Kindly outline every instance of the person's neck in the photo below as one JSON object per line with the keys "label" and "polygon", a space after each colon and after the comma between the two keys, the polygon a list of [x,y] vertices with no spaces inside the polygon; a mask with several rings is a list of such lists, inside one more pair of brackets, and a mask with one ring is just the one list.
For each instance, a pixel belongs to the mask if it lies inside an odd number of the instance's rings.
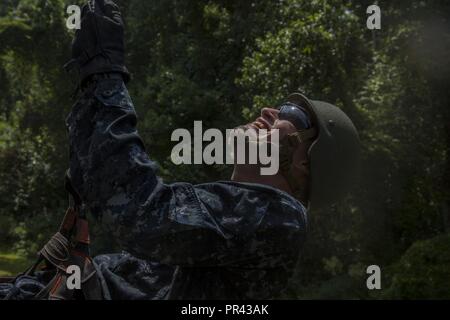
{"label": "person's neck", "polygon": [[231,179],[233,181],[247,183],[256,183],[266,185],[286,192],[291,194],[291,191],[286,181],[279,173],[275,175],[260,175],[260,167],[253,165],[247,165],[245,166],[235,166]]}

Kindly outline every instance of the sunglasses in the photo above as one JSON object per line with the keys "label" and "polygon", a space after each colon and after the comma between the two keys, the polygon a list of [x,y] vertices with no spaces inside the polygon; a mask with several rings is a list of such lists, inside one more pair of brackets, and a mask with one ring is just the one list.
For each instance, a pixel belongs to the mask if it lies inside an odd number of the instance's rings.
{"label": "sunglasses", "polygon": [[302,130],[307,129],[311,127],[311,121],[306,109],[296,104],[289,102],[283,104],[279,107],[279,111],[278,118],[281,120],[286,120],[290,122],[295,126],[297,130]]}

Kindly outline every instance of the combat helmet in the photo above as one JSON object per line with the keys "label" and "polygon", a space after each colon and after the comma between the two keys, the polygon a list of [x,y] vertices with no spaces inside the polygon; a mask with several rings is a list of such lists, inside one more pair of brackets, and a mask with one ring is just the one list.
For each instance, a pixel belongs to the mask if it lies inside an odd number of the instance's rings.
{"label": "combat helmet", "polygon": [[[308,151],[310,171],[309,178],[309,196],[308,209],[314,210],[325,207],[334,203],[347,193],[356,180],[359,171],[360,143],[356,128],[348,116],[339,108],[326,102],[310,100],[304,95],[300,93],[293,93],[287,98],[287,102],[301,107],[307,110],[313,123],[313,128],[306,130],[301,130],[293,135],[300,142],[304,139],[313,139]],[[299,186],[293,180],[288,170],[281,168],[281,172],[286,178],[292,190],[298,190]],[[281,145],[280,154],[283,150],[283,145]]]}

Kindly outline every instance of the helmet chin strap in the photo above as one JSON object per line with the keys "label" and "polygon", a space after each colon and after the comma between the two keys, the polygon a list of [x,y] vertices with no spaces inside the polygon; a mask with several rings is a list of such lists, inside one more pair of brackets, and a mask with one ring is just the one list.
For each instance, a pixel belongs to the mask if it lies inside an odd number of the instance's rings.
{"label": "helmet chin strap", "polygon": [[296,133],[289,134],[280,141],[280,172],[287,182],[295,198],[299,200],[307,200],[302,198],[305,194],[305,187],[298,182],[294,177],[293,172],[293,156],[296,149],[303,143],[316,137],[317,131],[314,126],[311,128],[302,130],[298,130]]}

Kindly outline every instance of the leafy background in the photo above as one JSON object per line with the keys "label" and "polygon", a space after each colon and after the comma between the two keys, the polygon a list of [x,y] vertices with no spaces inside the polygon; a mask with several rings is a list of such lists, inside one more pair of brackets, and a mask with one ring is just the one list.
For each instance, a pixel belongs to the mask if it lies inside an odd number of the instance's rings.
{"label": "leafy background", "polygon": [[[130,0],[118,1],[126,22],[127,64],[134,78],[129,87],[140,119],[139,128],[151,156],[159,163],[161,176],[168,182],[178,180],[196,183],[229,178],[230,168],[222,166],[174,166],[170,160],[170,135],[174,128],[192,128],[194,120],[204,120],[204,127],[230,128],[247,121],[263,107],[276,104],[291,92],[301,90],[311,97],[334,103],[351,116],[360,132],[363,148],[363,166],[360,180],[351,195],[331,208],[310,214],[310,233],[295,276],[292,280],[288,298],[389,299],[450,299],[450,168],[449,164],[450,124],[450,3],[445,1],[377,1],[382,10],[382,29],[373,31],[366,29],[366,9],[373,1],[300,0],[256,1],[224,0],[156,1]],[[65,27],[66,6],[80,1],[46,0],[3,0],[0,4],[0,275],[20,272],[57,227],[67,205],[67,196],[63,187],[63,176],[68,164],[67,139],[64,122],[71,106],[77,75],[63,73],[62,66],[69,57],[72,32]],[[119,250],[97,224],[93,226],[94,254]],[[380,265],[382,272],[382,290],[374,292],[366,289],[366,267],[372,264]]]}

